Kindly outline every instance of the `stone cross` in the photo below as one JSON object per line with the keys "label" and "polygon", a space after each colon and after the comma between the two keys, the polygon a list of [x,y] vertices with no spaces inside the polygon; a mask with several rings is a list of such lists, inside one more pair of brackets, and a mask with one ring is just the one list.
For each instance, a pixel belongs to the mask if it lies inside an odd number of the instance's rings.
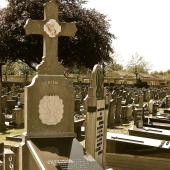
{"label": "stone cross", "polygon": [[52,75],[57,73],[62,74],[63,74],[63,70],[62,66],[58,63],[58,37],[61,36],[74,36],[77,30],[75,24],[73,23],[60,23],[58,19],[58,2],[57,4],[55,0],[53,0],[49,2],[44,6],[44,20],[33,20],[29,19],[26,24],[25,26],[26,34],[38,34],[43,36],[43,60],[41,64],[39,65],[38,70],[40,74],[48,74]]}

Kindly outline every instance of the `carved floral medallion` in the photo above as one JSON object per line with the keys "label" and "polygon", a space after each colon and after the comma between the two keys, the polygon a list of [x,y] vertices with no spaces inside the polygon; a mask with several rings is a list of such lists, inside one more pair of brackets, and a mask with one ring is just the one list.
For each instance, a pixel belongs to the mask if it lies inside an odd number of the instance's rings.
{"label": "carved floral medallion", "polygon": [[46,125],[55,125],[59,123],[63,117],[64,109],[63,100],[58,96],[45,96],[40,100],[39,107],[39,117],[42,123]]}
{"label": "carved floral medallion", "polygon": [[48,36],[49,34],[49,37],[53,38],[57,36],[61,31],[61,26],[55,21],[57,20],[51,19],[44,25],[44,30],[47,34]]}

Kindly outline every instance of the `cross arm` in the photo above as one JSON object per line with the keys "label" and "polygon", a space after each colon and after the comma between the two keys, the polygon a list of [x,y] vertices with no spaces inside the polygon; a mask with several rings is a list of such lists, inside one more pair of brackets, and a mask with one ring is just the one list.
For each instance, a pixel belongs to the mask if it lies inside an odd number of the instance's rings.
{"label": "cross arm", "polygon": [[60,23],[60,24],[62,28],[62,33],[61,31],[60,36],[74,36],[77,31],[77,29],[75,23]]}
{"label": "cross arm", "polygon": [[32,34],[38,34],[42,35],[43,33],[43,28],[44,22],[39,20],[34,20],[28,19],[24,27],[27,35]]}

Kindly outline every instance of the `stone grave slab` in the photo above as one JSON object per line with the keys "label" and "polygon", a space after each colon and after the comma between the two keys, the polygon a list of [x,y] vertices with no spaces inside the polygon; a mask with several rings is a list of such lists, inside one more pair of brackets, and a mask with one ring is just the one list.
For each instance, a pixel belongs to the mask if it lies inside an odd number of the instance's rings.
{"label": "stone grave slab", "polygon": [[[149,122],[147,121],[153,122],[157,122],[170,124],[170,119],[166,118],[168,117],[164,115],[158,115],[156,116],[145,116],[144,121],[145,122]],[[149,120],[148,121],[148,119],[149,119]]]}
{"label": "stone grave slab", "polygon": [[149,156],[153,157],[166,158],[170,159],[170,142],[165,140],[162,140],[147,138],[135,136],[132,136],[123,134],[119,134],[108,132],[107,133],[107,153],[131,154],[136,155]]}
{"label": "stone grave slab", "polygon": [[[56,170],[102,170],[103,168],[96,162],[92,156],[85,152],[81,144],[74,138],[68,138],[60,139],[62,138],[44,139],[35,139],[35,138],[27,141],[27,145],[28,149],[34,156],[34,162],[38,161],[41,167],[41,169]],[[29,169],[31,165],[31,162],[27,162],[27,169]]]}
{"label": "stone grave slab", "polygon": [[168,123],[154,122],[149,123],[145,122],[144,121],[144,126],[149,127],[157,128],[170,130],[170,124]]}
{"label": "stone grave slab", "polygon": [[170,141],[170,131],[168,130],[155,128],[147,127],[140,128],[136,128],[136,126],[132,126],[132,127],[128,129],[130,135],[135,136],[137,136],[149,138],[157,139]]}

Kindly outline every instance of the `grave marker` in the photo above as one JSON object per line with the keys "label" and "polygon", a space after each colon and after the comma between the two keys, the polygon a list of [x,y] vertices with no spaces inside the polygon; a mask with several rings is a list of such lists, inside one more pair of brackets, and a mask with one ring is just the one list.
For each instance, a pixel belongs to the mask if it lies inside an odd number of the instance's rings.
{"label": "grave marker", "polygon": [[[25,125],[28,136],[33,137],[40,137],[47,136],[51,137],[64,136],[74,136],[74,125],[67,121],[73,121],[74,106],[73,101],[74,101],[72,84],[64,76],[63,66],[58,62],[58,36],[74,36],[76,31],[76,27],[74,23],[60,23],[58,20],[58,6],[54,0],[47,3],[44,7],[44,20],[33,20],[29,19],[26,24],[25,28],[27,34],[38,34],[43,35],[44,50],[43,51],[43,62],[39,65],[38,70],[39,75],[35,76],[30,86],[26,87],[25,92],[25,97],[26,105],[25,110],[26,114]],[[49,133],[53,130],[53,134]],[[29,121],[33,119],[35,121]],[[34,101],[31,99],[34,98]]]}
{"label": "grave marker", "polygon": [[[5,116],[2,112],[2,104],[0,100],[0,131],[4,131],[6,129],[5,122]],[[0,82],[0,98],[1,96],[1,89],[2,85]]]}
{"label": "grave marker", "polygon": [[104,81],[103,72],[102,68],[98,65],[95,65],[93,69],[92,74],[89,91],[88,100],[88,111],[86,117],[86,119],[85,144],[87,151],[102,165],[104,160],[105,146],[106,135],[107,123],[107,114],[105,109],[104,90]]}
{"label": "grave marker", "polygon": [[69,24],[65,23],[59,23],[58,18],[58,5],[55,0],[53,0],[45,4],[44,9],[45,16],[43,21],[37,21],[29,20],[26,25],[26,32],[29,34],[41,34],[44,38],[44,59],[38,68],[38,74],[33,79],[31,84],[25,88],[25,132],[23,135],[23,139],[20,148],[20,170],[42,169],[44,170],[48,169],[52,170],[61,169],[72,169],[76,170],[83,169],[96,169],[100,170],[102,169],[90,155],[83,151],[81,144],[75,139],[74,128],[74,100],[73,85],[64,75],[63,66],[57,62],[57,58],[58,48],[57,50],[58,36],[73,36],[76,30],[74,23]]}

